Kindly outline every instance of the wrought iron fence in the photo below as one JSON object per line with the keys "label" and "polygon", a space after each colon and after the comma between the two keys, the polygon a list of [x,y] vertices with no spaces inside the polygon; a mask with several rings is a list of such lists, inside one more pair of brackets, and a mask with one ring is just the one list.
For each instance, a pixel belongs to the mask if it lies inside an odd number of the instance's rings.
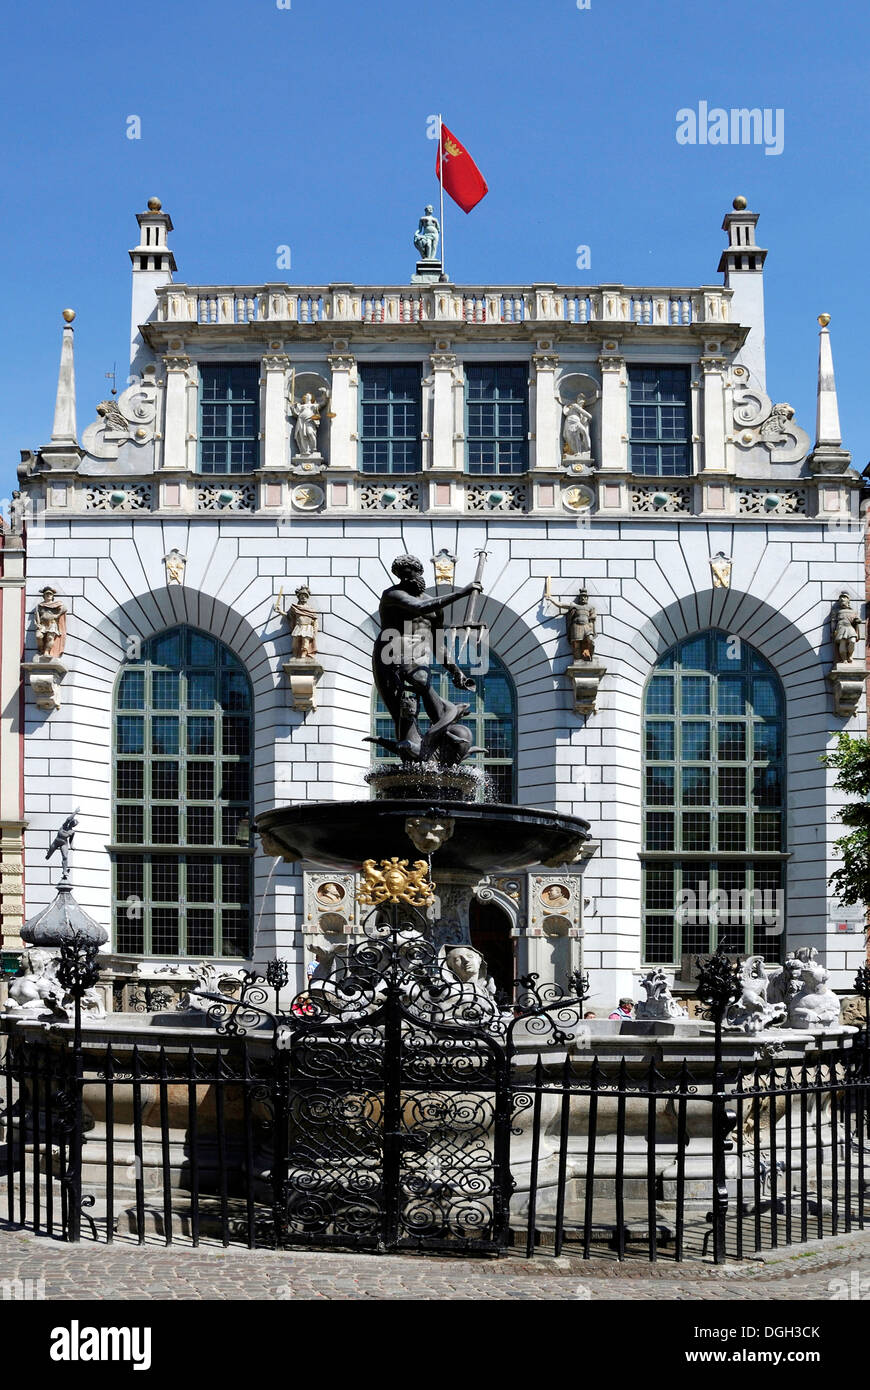
{"label": "wrought iron fence", "polygon": [[[507,1011],[477,980],[456,983],[404,909],[402,917],[375,913],[366,938],[338,969],[279,1011],[282,970],[246,977],[239,999],[199,992],[206,1017],[193,1045],[183,1032],[174,1043],[162,1014],[112,1039],[73,1020],[67,1027],[7,1022],[0,1031],[0,1218],[13,1225],[72,1241],[82,1239],[236,1244],[492,1253],[508,1249],[656,1259],[727,1258],[865,1227],[870,1161],[870,1035],[869,1028],[799,1047],[787,1040],[748,1062],[723,1034],[722,1021],[734,987],[728,963],[708,962],[700,984],[714,1024],[705,1056],[681,1057],[645,1038],[614,1037],[607,1052],[583,1044],[583,979],[567,998],[527,977]],[[91,980],[88,963],[67,950],[72,991]],[[868,1003],[870,972],[862,971],[857,986]]]}

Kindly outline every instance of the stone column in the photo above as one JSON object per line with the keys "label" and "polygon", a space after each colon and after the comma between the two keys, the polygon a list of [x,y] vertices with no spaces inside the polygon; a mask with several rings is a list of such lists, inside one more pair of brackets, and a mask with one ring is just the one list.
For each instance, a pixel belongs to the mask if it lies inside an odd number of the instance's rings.
{"label": "stone column", "polygon": [[188,414],[187,401],[188,373],[191,364],[189,357],[181,355],[163,357],[165,373],[165,396],[162,469],[185,469],[188,464]]}
{"label": "stone column", "polygon": [[432,353],[433,382],[432,439],[431,456],[433,470],[454,468],[454,436],[456,431],[454,391],[457,360],[454,354],[446,352]]}
{"label": "stone column", "polygon": [[282,353],[275,353],[262,357],[262,368],[265,379],[264,404],[262,430],[263,437],[262,466],[266,469],[279,469],[287,467],[287,414],[285,400],[285,390],[286,374],[289,368],[289,357]]}
{"label": "stone column", "polygon": [[604,472],[626,472],[628,468],[628,449],[627,444],[628,426],[627,385],[625,374],[625,361],[616,342],[610,341],[604,343],[602,352],[598,359],[601,372],[601,454],[598,468]]}
{"label": "stone column", "polygon": [[327,360],[332,374],[330,409],[334,418],[330,419],[328,463],[332,469],[355,470],[358,462],[358,375],[355,358],[349,354],[343,353],[330,355]]}
{"label": "stone column", "polygon": [[553,471],[561,467],[561,408],[555,394],[555,374],[559,364],[558,354],[539,352],[532,359],[535,370],[533,412],[531,416],[534,421],[530,462],[532,468]]}

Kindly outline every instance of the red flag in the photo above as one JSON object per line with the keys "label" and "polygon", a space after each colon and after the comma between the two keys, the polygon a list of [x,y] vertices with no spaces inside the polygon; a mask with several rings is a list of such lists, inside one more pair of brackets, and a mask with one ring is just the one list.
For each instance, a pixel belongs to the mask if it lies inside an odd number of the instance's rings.
{"label": "red flag", "polygon": [[439,148],[436,158],[436,175],[445,190],[467,214],[487,194],[488,188],[485,180],[468,152],[443,123]]}

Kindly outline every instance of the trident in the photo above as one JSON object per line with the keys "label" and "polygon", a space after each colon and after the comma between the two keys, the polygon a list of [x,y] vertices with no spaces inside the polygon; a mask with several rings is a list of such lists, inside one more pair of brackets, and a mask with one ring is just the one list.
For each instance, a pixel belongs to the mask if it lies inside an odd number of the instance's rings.
{"label": "trident", "polygon": [[[461,626],[468,630],[485,628],[486,624],[476,621],[476,614],[480,593],[476,589],[468,597],[465,619]],[[489,553],[485,548],[479,548],[474,553],[478,561],[474,581],[478,583],[482,583],[484,569]]]}

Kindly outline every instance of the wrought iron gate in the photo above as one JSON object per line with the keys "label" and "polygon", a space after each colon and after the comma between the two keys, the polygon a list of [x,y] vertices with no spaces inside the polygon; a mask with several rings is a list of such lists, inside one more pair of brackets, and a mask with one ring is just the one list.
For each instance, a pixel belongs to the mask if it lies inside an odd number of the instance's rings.
{"label": "wrought iron gate", "polygon": [[485,1253],[507,1248],[512,1180],[510,1165],[512,1031],[519,1018],[537,1018],[553,1032],[552,1014],[578,1016],[560,990],[553,990],[553,1002],[532,990],[521,1007],[503,1009],[483,980],[457,980],[421,933],[425,923],[413,909],[394,907],[373,912],[364,927],[365,935],[328,979],[314,982],[276,1027],[276,1056],[286,1058],[286,1074],[276,1090],[276,1121],[286,1139],[276,1144],[277,1170],[273,1176],[279,1244],[356,1245],[380,1250],[429,1249]]}
{"label": "wrought iron gate", "polygon": [[462,1030],[424,1020],[405,1004],[398,981],[389,980],[384,1002],[365,1021],[301,1023],[287,1034],[286,1144],[279,1147],[282,1230],[278,1233],[281,1244],[352,1245],[377,1249],[430,1248],[485,1252],[505,1246],[511,1184],[508,1147],[509,1109],[504,1048],[481,1029]]}

